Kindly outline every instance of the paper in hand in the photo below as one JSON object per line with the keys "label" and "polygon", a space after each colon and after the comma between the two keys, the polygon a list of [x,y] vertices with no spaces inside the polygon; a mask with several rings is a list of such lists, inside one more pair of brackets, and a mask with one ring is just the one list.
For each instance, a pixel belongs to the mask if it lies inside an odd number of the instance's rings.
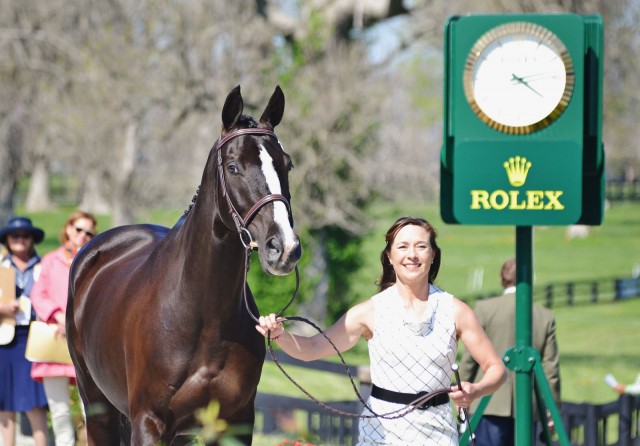
{"label": "paper in hand", "polygon": [[604,378],[605,384],[606,382],[609,386],[614,387],[617,385],[617,381],[616,380],[612,374],[607,374]]}

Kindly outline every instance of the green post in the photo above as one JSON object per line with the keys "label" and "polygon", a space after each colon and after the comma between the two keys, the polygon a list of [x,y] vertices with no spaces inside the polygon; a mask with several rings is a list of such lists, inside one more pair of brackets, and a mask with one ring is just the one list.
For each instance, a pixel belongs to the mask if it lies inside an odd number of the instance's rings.
{"label": "green post", "polygon": [[[525,352],[531,348],[532,340],[532,278],[533,266],[532,243],[532,226],[516,226],[516,313],[515,346],[516,351]],[[533,437],[532,375],[531,368],[524,366],[515,367],[516,413],[516,446],[532,446]]]}

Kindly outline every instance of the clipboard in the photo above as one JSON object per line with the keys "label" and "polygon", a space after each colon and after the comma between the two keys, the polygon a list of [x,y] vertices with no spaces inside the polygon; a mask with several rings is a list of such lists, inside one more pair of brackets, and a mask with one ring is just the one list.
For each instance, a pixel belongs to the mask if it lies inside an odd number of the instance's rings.
{"label": "clipboard", "polygon": [[32,362],[46,362],[66,364],[73,364],[69,352],[66,338],[56,333],[57,326],[40,321],[33,321],[30,325],[25,354],[25,358]]}
{"label": "clipboard", "polygon": [[[0,267],[0,303],[6,304],[10,304],[14,302],[16,298],[15,293],[15,273],[12,268]],[[16,322],[15,317],[9,316],[0,316],[0,345],[7,345],[12,341],[15,335],[15,328]]]}

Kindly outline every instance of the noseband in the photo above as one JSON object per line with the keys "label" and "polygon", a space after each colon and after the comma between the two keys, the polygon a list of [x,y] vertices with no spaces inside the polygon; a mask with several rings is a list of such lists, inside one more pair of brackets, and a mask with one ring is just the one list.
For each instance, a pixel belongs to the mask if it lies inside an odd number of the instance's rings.
{"label": "noseband", "polygon": [[266,129],[250,128],[248,129],[239,129],[231,132],[225,136],[218,139],[215,146],[217,153],[218,173],[223,195],[226,199],[229,209],[241,241],[245,248],[250,249],[255,248],[255,244],[247,227],[253,218],[265,204],[274,201],[282,201],[285,205],[291,219],[291,210],[289,201],[281,194],[270,194],[263,197],[252,206],[243,217],[238,213],[230,199],[226,186],[222,163],[221,148],[230,140],[236,137],[244,135],[266,135],[274,137],[280,145],[276,135],[273,131]]}

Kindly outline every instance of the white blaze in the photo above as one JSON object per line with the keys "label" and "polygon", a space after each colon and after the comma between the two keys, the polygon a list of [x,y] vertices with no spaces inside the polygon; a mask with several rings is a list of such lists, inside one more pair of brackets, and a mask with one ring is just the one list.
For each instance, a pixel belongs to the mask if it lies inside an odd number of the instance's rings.
{"label": "white blaze", "polygon": [[[289,214],[285,203],[279,200],[272,202],[274,206],[274,221],[279,226],[284,237],[284,249],[288,251],[294,246],[295,242],[294,233],[290,225],[289,218]],[[282,194],[280,182],[276,171],[274,167],[273,160],[264,147],[260,144],[260,150],[259,155],[262,165],[262,171],[267,183],[270,194]]]}

